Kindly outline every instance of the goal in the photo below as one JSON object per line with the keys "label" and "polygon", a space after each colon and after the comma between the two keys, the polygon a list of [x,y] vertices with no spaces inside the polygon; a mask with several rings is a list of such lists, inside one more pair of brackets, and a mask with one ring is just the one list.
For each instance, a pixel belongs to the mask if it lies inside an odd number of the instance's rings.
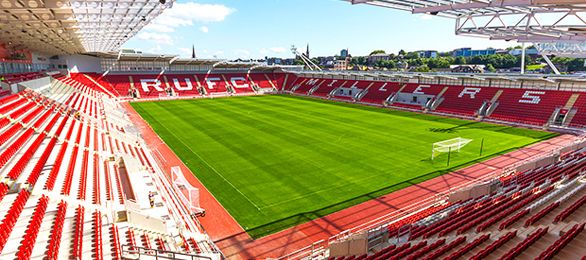
{"label": "goal", "polygon": [[182,172],[180,167],[175,166],[171,168],[173,187],[177,192],[180,198],[186,206],[188,206],[192,214],[200,214],[206,211],[200,207],[199,200],[199,190],[191,185],[186,179]]}
{"label": "goal", "polygon": [[461,148],[473,141],[472,139],[467,139],[459,137],[457,138],[451,139],[439,142],[434,143],[432,147],[432,154],[431,158],[432,160],[439,155],[439,154],[448,152],[455,151],[459,152]]}

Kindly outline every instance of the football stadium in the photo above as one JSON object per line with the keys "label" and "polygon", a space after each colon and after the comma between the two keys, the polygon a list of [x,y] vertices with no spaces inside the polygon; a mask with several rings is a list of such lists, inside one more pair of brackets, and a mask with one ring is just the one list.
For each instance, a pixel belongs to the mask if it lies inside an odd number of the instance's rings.
{"label": "football stadium", "polygon": [[[164,53],[150,53],[122,48],[125,44],[158,17],[176,7],[174,0],[75,1],[1,0],[0,13],[0,259],[370,259],[586,259],[586,76],[558,63],[561,59],[586,59],[586,2],[575,0],[343,0],[334,4],[404,15],[426,15],[455,22],[455,34],[523,44],[519,54],[519,69],[478,71],[481,66],[458,64],[447,70],[421,71],[393,63],[392,70],[386,54],[372,54],[367,58],[387,68],[351,63],[347,52],[325,66],[293,46],[291,50],[297,64],[278,64],[264,60],[196,58],[194,46],[192,58]],[[528,63],[543,59],[539,73],[530,71]]]}

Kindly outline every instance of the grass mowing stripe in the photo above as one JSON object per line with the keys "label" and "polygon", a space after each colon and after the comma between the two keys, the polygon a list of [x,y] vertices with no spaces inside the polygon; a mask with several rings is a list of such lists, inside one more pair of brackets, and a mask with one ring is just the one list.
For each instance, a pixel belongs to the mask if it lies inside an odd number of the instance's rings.
{"label": "grass mowing stripe", "polygon": [[[231,115],[230,119],[232,123],[237,124],[239,123],[237,119],[246,117],[247,113],[240,111],[244,111],[247,109],[241,109],[246,107],[244,106],[239,109],[230,109],[234,114]],[[322,190],[312,192],[303,194],[292,199],[289,199],[286,201],[290,201],[301,198],[306,197],[312,194],[323,192],[325,192],[331,189],[339,188],[339,187],[351,185],[351,183],[347,184],[337,185],[332,185],[331,187],[322,189]],[[262,124],[267,124],[268,121],[262,120],[257,120],[255,125]],[[270,128],[268,129],[273,128],[274,129],[279,128],[279,126],[274,124],[269,123]],[[281,203],[276,203],[265,206],[264,206],[260,208],[265,208],[276,205],[277,204],[283,204]],[[312,138],[311,134],[304,137],[308,138]],[[287,142],[286,138],[283,141]],[[219,113],[217,110],[215,113]],[[303,148],[302,146],[298,148]]]}
{"label": "grass mowing stripe", "polygon": [[[195,155],[204,163],[226,182],[233,188],[249,202],[258,210],[260,210],[260,208],[236,187],[211,165],[202,157],[189,146],[183,142],[181,138],[175,135],[172,131],[168,131],[178,139],[187,149],[191,151],[191,153]],[[165,125],[161,125],[168,130],[169,130]]]}
{"label": "grass mowing stripe", "polygon": [[[178,136],[164,124],[157,124],[165,129],[167,133],[171,135],[183,145],[183,147],[187,149],[193,154],[215,173],[223,179],[227,183],[244,198],[258,210],[261,209],[251,200],[236,187],[202,157],[196,152]],[[137,111],[144,117],[153,122],[159,123],[157,117],[151,115],[142,108],[138,108]]]}
{"label": "grass mowing stripe", "polygon": [[[313,219],[431,178],[481,160],[554,136],[550,133],[428,115],[290,96],[258,96],[225,98],[132,103],[135,108],[251,236],[258,237]],[[446,155],[431,161],[431,143],[455,137],[463,137],[475,140],[459,153],[452,154],[452,165],[446,166]],[[478,148],[483,137],[485,141],[484,157],[478,157]]]}

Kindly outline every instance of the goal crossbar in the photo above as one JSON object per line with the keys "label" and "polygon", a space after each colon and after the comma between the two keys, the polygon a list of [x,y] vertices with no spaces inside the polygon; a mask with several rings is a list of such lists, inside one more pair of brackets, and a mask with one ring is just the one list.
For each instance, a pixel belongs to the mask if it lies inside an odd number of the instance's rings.
{"label": "goal crossbar", "polygon": [[432,161],[437,155],[438,154],[453,151],[460,151],[460,149],[468,144],[474,140],[470,139],[468,139],[459,137],[457,138],[451,139],[434,143],[432,147]]}
{"label": "goal crossbar", "polygon": [[177,191],[177,193],[184,204],[189,207],[189,209],[192,213],[196,213],[203,212],[203,210],[200,206],[199,201],[199,189],[193,187],[185,177],[182,172],[180,167],[175,166],[171,168],[172,180],[173,188]]}

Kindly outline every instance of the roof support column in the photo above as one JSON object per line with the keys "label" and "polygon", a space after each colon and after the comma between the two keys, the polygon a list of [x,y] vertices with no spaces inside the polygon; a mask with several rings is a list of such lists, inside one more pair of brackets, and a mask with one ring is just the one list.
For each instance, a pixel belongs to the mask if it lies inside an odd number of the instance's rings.
{"label": "roof support column", "polygon": [[521,74],[525,74],[525,70],[526,56],[526,49],[525,42],[522,42],[522,47],[521,68]]}
{"label": "roof support column", "polygon": [[557,68],[551,61],[547,55],[543,54],[542,55],[542,56],[546,62],[550,67],[552,70],[556,75],[560,75],[561,74],[559,70]]}

